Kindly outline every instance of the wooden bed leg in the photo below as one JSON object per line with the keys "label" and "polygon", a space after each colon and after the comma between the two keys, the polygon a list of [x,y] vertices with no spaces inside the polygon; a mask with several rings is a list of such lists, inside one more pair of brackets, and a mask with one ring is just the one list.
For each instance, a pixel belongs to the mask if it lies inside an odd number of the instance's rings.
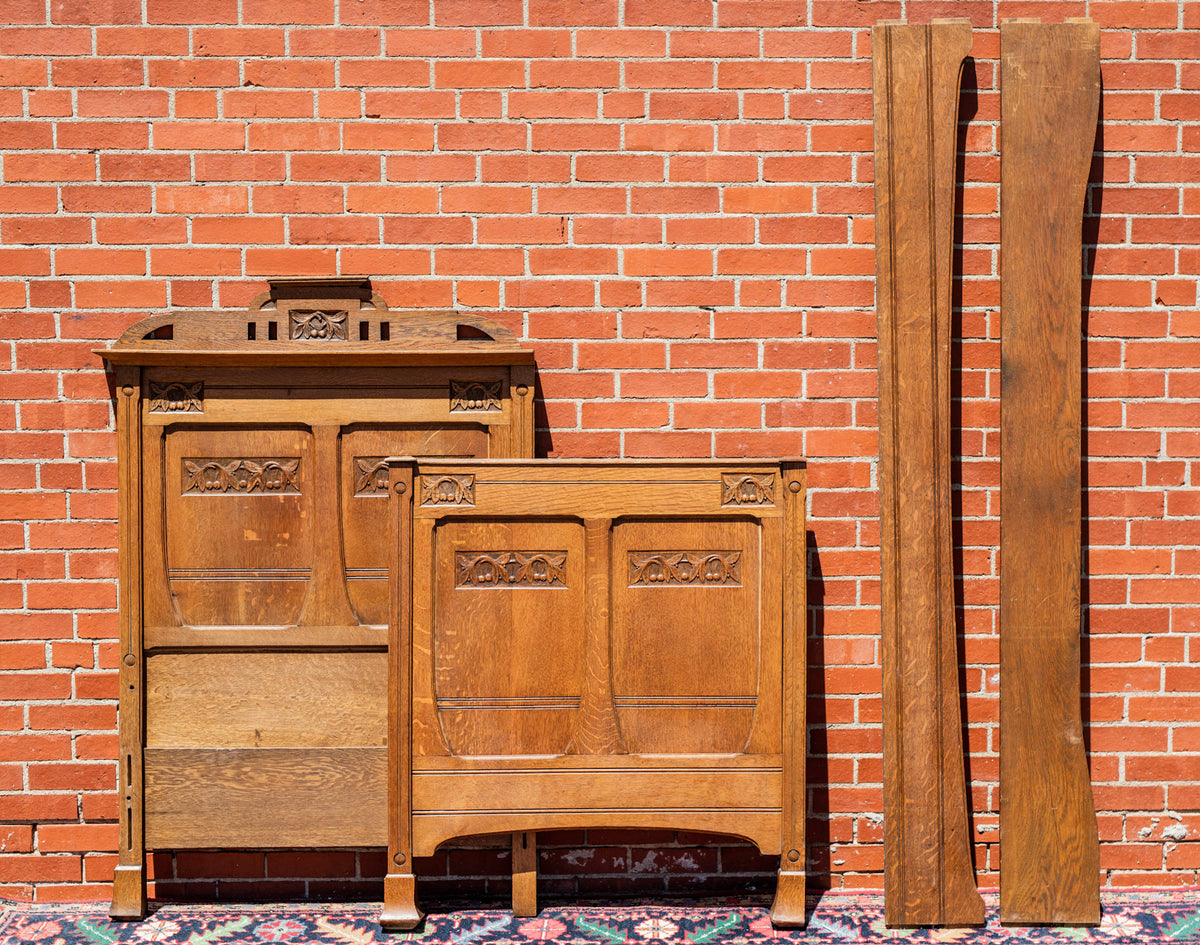
{"label": "wooden bed leg", "polygon": [[1098,828],[1085,749],[1081,714],[1080,643],[1082,358],[1081,347],[1081,229],[1098,115],[1101,81],[1098,25],[1086,19],[1044,25],[1036,20],[1008,20],[1001,24],[1001,377],[1000,693],[1000,918],[1003,923],[1100,923]]}
{"label": "wooden bed leg", "polygon": [[423,915],[416,906],[416,891],[415,876],[409,872],[404,874],[388,874],[385,878],[384,903],[380,918],[380,925],[383,929],[391,931],[411,930],[421,922]]}
{"label": "wooden bed leg", "polygon": [[537,855],[536,832],[513,832],[512,837],[512,910],[515,917],[532,917],[537,915]]}
{"label": "wooden bed leg", "polygon": [[410,708],[412,701],[412,596],[412,527],[413,463],[400,461],[389,466],[389,585],[388,786],[389,874],[385,877],[384,902],[379,924],[386,930],[408,930],[416,927],[423,917],[416,904],[416,881],[413,873],[412,800],[412,720]]}
{"label": "wooden bed leg", "polygon": [[114,871],[112,900],[108,916],[113,920],[128,921],[136,921],[145,918],[147,907],[145,876],[145,870],[144,865],[118,865]]}
{"label": "wooden bed leg", "polygon": [[118,862],[114,872],[112,900],[109,915],[113,920],[139,920],[145,917],[147,909],[144,829],[143,766],[143,657],[141,471],[137,458],[141,453],[141,383],[140,368],[122,364],[116,368],[117,397],[119,538],[118,543],[119,586],[119,637],[122,656],[119,667],[118,756],[119,837]]}
{"label": "wooden bed leg", "polygon": [[805,905],[805,890],[806,876],[805,872],[786,869],[795,864],[787,863],[785,858],[784,864],[778,872],[777,889],[769,914],[772,925],[782,928],[804,928],[806,918]]}

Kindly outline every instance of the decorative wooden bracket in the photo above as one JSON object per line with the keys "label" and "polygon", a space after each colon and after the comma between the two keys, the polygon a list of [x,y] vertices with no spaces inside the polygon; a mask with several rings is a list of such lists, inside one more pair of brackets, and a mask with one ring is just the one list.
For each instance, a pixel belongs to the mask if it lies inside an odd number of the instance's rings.
{"label": "decorative wooden bracket", "polygon": [[959,86],[963,62],[972,44],[968,20],[935,20],[930,26],[883,21],[873,29],[880,427],[880,457],[886,920],[889,925],[970,925],[984,922],[984,907],[974,882],[963,759],[953,583],[950,459],[950,355],[952,258]]}
{"label": "decorative wooden bracket", "polygon": [[1080,680],[1081,470],[1081,219],[1092,157],[1100,94],[1099,29],[1089,19],[1042,25],[1039,20],[1013,20],[1001,26],[1002,159],[1001,168],[1001,373],[1000,708],[1001,918],[1003,922],[1097,924],[1100,920],[1098,831],[1083,741]]}

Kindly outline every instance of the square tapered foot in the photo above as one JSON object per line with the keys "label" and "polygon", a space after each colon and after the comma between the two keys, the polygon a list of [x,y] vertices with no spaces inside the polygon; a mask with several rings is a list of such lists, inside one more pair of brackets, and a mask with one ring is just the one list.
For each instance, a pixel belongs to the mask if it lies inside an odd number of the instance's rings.
{"label": "square tapered foot", "polygon": [[145,869],[143,865],[118,865],[114,872],[112,901],[109,912],[110,919],[124,921],[136,921],[145,918],[147,908],[145,877]]}
{"label": "square tapered foot", "polygon": [[384,930],[399,931],[410,930],[419,925],[423,917],[422,913],[417,909],[415,901],[415,876],[411,874],[390,874],[385,877],[384,904],[380,919],[380,925]]}
{"label": "square tapered foot", "polygon": [[770,918],[773,925],[782,928],[802,928],[805,924],[805,872],[782,871],[778,872],[777,890],[770,912]]}
{"label": "square tapered foot", "polygon": [[515,917],[533,917],[537,915],[537,857],[536,832],[519,832],[512,835],[512,910]]}

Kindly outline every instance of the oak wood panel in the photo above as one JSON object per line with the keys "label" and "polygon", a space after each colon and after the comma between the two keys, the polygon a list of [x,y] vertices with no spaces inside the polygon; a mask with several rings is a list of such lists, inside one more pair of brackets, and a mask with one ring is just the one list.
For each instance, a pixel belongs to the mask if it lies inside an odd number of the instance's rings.
{"label": "oak wood panel", "polygon": [[1001,25],[1001,89],[1003,132],[1001,152],[1001,331],[1000,762],[1001,919],[1007,923],[1097,923],[1100,919],[1098,830],[1083,741],[1080,683],[1081,461],[1081,268],[1082,216],[1098,115],[1100,80],[1098,26],[1086,20],[1051,25],[1025,19]]}
{"label": "oak wood panel", "polygon": [[972,42],[969,20],[940,20],[926,26],[884,21],[873,29],[877,302],[879,343],[880,455],[886,920],[889,925],[982,924],[985,907],[975,887],[964,776],[954,602],[951,518],[950,368],[952,256],[958,104],[961,69]]}
{"label": "oak wood panel", "polygon": [[530,769],[498,772],[485,769],[451,772],[422,771],[413,773],[412,802],[414,813],[502,810],[519,811],[661,809],[759,808],[779,810],[783,769],[768,767],[727,769],[707,767],[699,758],[693,767],[652,767],[647,764],[617,768]]}
{"label": "oak wood panel", "polygon": [[[449,747],[458,755],[559,754],[567,749],[581,692],[580,652],[583,646],[584,612],[583,578],[584,532],[581,523],[540,520],[535,522],[453,521],[438,529],[431,557],[435,574],[433,666],[438,715]],[[561,558],[563,574],[512,580],[510,573],[523,566],[533,570],[544,556],[549,569]]]}
{"label": "oak wood panel", "polygon": [[[160,789],[143,831],[143,750],[188,752],[200,745],[278,745],[280,750],[323,752],[354,742],[381,744],[386,689],[378,668],[389,645],[387,573],[392,544],[382,526],[387,484],[370,464],[396,452],[458,456],[532,454],[534,359],[503,326],[479,317],[452,313],[392,313],[363,277],[276,281],[244,311],[169,313],[141,320],[101,354],[116,372],[121,562],[120,849],[112,915],[125,919],[144,915],[144,842],[236,847],[304,845],[314,829],[329,846],[365,839],[351,827],[335,843],[333,835],[360,800],[352,790],[328,825],[272,833],[274,812],[240,833],[222,818],[222,797],[227,793],[243,822],[287,797],[269,789],[194,795],[198,806],[182,820]],[[300,797],[295,818],[323,818],[331,800]],[[151,705],[144,705],[143,659],[152,652]],[[388,875],[388,889],[404,889],[405,878]],[[380,793],[388,777],[381,766],[374,775]],[[159,787],[171,784],[160,767]]]}
{"label": "oak wood panel", "polygon": [[180,749],[145,749],[146,843],[153,848],[325,847],[385,845],[387,829],[386,748]]}
{"label": "oak wood panel", "polygon": [[[410,626],[412,645],[413,711],[408,720],[393,715],[392,746],[401,743],[401,724],[412,724],[412,765],[393,769],[393,776],[412,785],[412,845],[416,856],[459,834],[607,825],[708,830],[749,837],[767,852],[785,854],[776,919],[782,924],[803,924],[804,477],[802,464],[756,460],[619,462],[396,461],[392,476],[411,476],[411,502],[396,492],[397,521],[411,515],[412,559],[433,562],[412,572]],[[504,712],[543,720],[553,712],[572,741],[535,744],[500,718]],[[446,722],[447,710],[479,719],[471,738],[493,754],[468,756]],[[528,637],[529,600],[543,601],[536,632]],[[770,746],[768,755],[746,755],[747,744]],[[452,664],[458,691],[448,687],[443,667]],[[571,637],[554,630],[560,620],[578,628]],[[782,755],[784,718],[795,727]],[[798,614],[784,622],[784,595]]]}
{"label": "oak wood panel", "polygon": [[[696,520],[675,522],[670,535],[677,545],[664,549],[661,522],[625,519],[613,526],[612,643],[613,701],[625,745],[630,752],[686,752],[709,753],[744,751],[759,699],[758,662],[763,628],[759,612],[761,571],[759,526],[751,521]],[[687,622],[678,620],[683,610],[690,614]]]}
{"label": "oak wood panel", "polygon": [[381,515],[385,517],[389,492],[386,458],[393,455],[470,457],[488,455],[489,440],[486,428],[477,425],[442,428],[419,425],[399,427],[354,424],[343,428],[340,447],[341,522],[346,537],[344,550],[348,593],[358,621],[383,627],[387,625],[389,593],[387,575],[389,545],[387,529],[379,527]]}
{"label": "oak wood panel", "polygon": [[146,661],[146,746],[151,747],[335,747],[385,745],[387,703],[379,696],[387,690],[387,653],[303,652],[170,653],[151,654]]}
{"label": "oak wood panel", "polygon": [[175,606],[183,623],[194,626],[273,624],[296,624],[300,618],[317,558],[314,542],[314,496],[323,488],[315,466],[312,434],[302,429],[204,429],[179,425],[166,433],[163,482],[147,484],[164,507],[167,576]]}

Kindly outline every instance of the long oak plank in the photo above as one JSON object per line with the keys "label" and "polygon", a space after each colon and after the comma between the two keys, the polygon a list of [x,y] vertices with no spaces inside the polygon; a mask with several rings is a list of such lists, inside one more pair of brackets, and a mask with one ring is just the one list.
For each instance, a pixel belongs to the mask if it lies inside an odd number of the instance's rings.
{"label": "long oak plank", "polygon": [[884,21],[873,29],[880,430],[880,459],[886,922],[890,925],[972,925],[984,922],[984,907],[975,885],[969,831],[960,716],[951,528],[950,369],[952,262],[958,106],[962,64],[971,47],[971,27],[967,20],[938,20],[926,26]]}
{"label": "long oak plank", "polygon": [[1006,923],[1096,923],[1100,920],[1098,831],[1083,740],[1080,682],[1081,457],[1081,226],[1098,113],[1100,82],[1098,26],[1088,20],[1054,24],[1019,19],[1001,25],[1002,146],[1001,151],[1001,327],[1000,778],[1001,919]]}

